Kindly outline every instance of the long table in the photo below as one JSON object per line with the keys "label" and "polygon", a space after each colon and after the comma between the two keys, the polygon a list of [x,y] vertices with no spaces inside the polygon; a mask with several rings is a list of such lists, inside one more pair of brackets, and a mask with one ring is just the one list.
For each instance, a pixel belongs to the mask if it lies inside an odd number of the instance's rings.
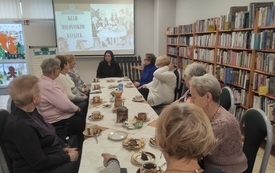
{"label": "long table", "polygon": [[[161,165],[165,162],[164,157],[160,158],[161,153],[159,149],[149,146],[149,139],[155,136],[155,124],[157,120],[158,116],[155,112],[151,107],[146,101],[142,102],[133,102],[133,97],[140,94],[135,87],[129,88],[124,87],[129,81],[124,81],[123,78],[105,78],[100,80],[99,78],[100,82],[95,84],[100,84],[102,93],[94,94],[90,94],[90,102],[88,111],[87,116],[86,124],[95,124],[99,126],[104,130],[98,138],[98,144],[93,137],[88,138],[84,141],[80,166],[79,173],[97,173],[95,172],[103,173],[105,169],[103,165],[103,158],[101,157],[101,153],[108,153],[115,154],[118,158],[120,162],[121,167],[127,168],[128,172],[133,173],[137,171],[139,167],[131,163],[131,158],[134,153],[139,151],[130,151],[124,148],[123,149],[122,141],[117,141],[109,140],[108,136],[110,132],[119,131],[123,131],[127,133],[129,139],[130,137],[137,138],[142,138],[145,142],[145,146],[140,150],[143,150],[154,154],[156,157],[155,161],[157,165]],[[107,108],[103,107],[103,103],[110,103],[110,94],[113,90],[108,88],[111,85],[118,85],[118,80],[122,80],[124,86],[122,97],[124,100],[124,106],[128,108],[128,116],[129,120],[133,119],[140,112],[146,112],[150,118],[150,120],[144,123],[143,128],[131,130],[126,128],[122,126],[122,123],[116,123],[116,113],[112,113],[113,105],[112,103],[111,108]],[[94,111],[100,111],[104,116],[103,120],[97,121],[92,121],[88,119],[89,115]],[[91,99],[98,94],[102,99],[102,103],[92,103]],[[115,82],[107,82],[108,79],[115,79]]]}

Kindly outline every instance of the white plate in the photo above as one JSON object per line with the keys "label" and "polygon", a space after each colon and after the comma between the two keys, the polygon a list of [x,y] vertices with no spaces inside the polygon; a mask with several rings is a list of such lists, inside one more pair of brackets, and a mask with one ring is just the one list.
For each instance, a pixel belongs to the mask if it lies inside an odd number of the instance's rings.
{"label": "white plate", "polygon": [[87,118],[91,121],[98,121],[103,119],[104,115],[101,114],[101,117],[97,119],[94,119],[91,114],[89,117]]}
{"label": "white plate", "polygon": [[127,138],[128,134],[126,132],[120,131],[113,131],[115,132],[110,132],[108,136],[109,139],[117,141],[123,140]]}
{"label": "white plate", "polygon": [[140,102],[144,101],[144,98],[137,100],[135,98],[131,99],[135,102]]}

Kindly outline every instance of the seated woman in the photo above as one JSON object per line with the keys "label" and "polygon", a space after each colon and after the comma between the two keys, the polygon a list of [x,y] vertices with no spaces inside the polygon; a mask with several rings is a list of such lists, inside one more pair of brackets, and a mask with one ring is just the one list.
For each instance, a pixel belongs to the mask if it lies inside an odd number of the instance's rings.
{"label": "seated woman", "polygon": [[122,77],[122,72],[118,63],[115,61],[113,52],[110,50],[106,50],[104,54],[104,59],[100,62],[98,66],[97,71],[96,77],[99,78],[116,77]]}
{"label": "seated woman", "polygon": [[153,77],[154,77],[153,74],[157,68],[155,65],[155,60],[156,58],[154,54],[148,53],[146,55],[145,53],[144,65],[140,81],[139,82],[135,82],[134,85],[137,87],[141,86],[148,83],[152,81]]}
{"label": "seated woman", "polygon": [[69,123],[71,132],[78,135],[79,140],[78,140],[80,148],[82,143],[84,139],[82,132],[85,130],[86,114],[82,113],[80,108],[70,101],[62,86],[61,86],[53,80],[59,76],[60,72],[60,67],[61,61],[57,58],[49,58],[42,61],[41,67],[43,75],[41,75],[39,82],[41,93],[41,101],[39,105],[37,105],[37,109],[39,113],[43,116],[46,122],[51,124],[56,127],[63,126],[67,123]]}
{"label": "seated woman", "polygon": [[183,77],[185,84],[188,89],[183,95],[182,97],[181,97],[177,100],[172,103],[175,104],[173,103],[185,102],[190,102],[191,97],[190,92],[190,79],[194,76],[202,76],[207,73],[205,66],[201,64],[194,62],[190,64],[188,64],[183,73]]}
{"label": "seated woman", "polygon": [[220,84],[216,78],[216,77],[210,74],[204,74],[206,75],[196,77],[192,77],[190,82],[191,102],[198,106],[202,108],[209,119],[211,123],[215,137],[219,140],[218,146],[216,148],[211,154],[205,156],[204,161],[205,168],[218,168],[222,169],[226,172],[230,173],[236,172],[240,173],[245,171],[247,167],[247,159],[244,153],[242,148],[241,133],[239,123],[236,118],[219,104],[220,99],[221,89]]}
{"label": "seated woman", "polygon": [[153,73],[154,77],[152,81],[150,83],[142,85],[142,86],[138,88],[140,92],[147,101],[151,106],[156,106],[162,104],[169,104],[173,101],[175,96],[174,94],[176,86],[176,75],[175,75],[173,70],[174,68],[173,64],[171,64],[170,58],[167,56],[159,56],[156,60],[156,66],[159,68]]}
{"label": "seated woman", "polygon": [[37,112],[36,107],[40,103],[41,97],[38,83],[39,79],[32,75],[24,75],[12,80],[8,87],[8,91],[16,106],[8,117],[3,128],[3,138],[4,144],[7,150],[7,153],[12,160],[13,164],[12,165],[13,172],[44,173],[56,173],[63,172],[78,173],[78,152],[76,148],[67,148],[66,146],[55,133],[55,128],[51,125],[45,122],[42,116]]}
{"label": "seated woman", "polygon": [[199,166],[198,161],[201,157],[210,153],[216,148],[216,139],[212,131],[211,125],[208,119],[203,110],[196,106],[190,103],[185,104],[169,105],[162,111],[159,117],[158,122],[156,126],[156,144],[160,147],[164,157],[167,162],[167,167],[165,172],[173,173],[174,172],[223,172],[223,171],[215,169],[215,166],[211,169],[206,169],[205,171]]}
{"label": "seated woman", "polygon": [[70,76],[76,87],[79,91],[86,94],[87,95],[89,95],[90,89],[81,78],[78,72],[75,68],[76,63],[75,58],[75,56],[71,54],[65,55],[67,58],[69,65],[69,70],[68,75]]}
{"label": "seated woman", "polygon": [[63,87],[63,88],[67,95],[70,100],[78,106],[80,107],[81,111],[85,114],[87,113],[88,105],[88,96],[80,92],[76,87],[74,83],[71,79],[69,75],[67,74],[69,70],[69,66],[67,58],[65,55],[57,55],[56,58],[58,58],[60,61],[61,62],[60,67],[61,68],[60,75],[55,79],[53,80],[56,82]]}

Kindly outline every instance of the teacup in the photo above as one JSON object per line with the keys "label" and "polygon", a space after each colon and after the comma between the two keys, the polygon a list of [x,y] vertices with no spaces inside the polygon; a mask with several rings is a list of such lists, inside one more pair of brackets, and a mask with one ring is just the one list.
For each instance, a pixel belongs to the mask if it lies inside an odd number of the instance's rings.
{"label": "teacup", "polygon": [[145,173],[157,173],[158,171],[156,163],[152,162],[144,162],[141,167],[140,170],[140,172]]}
{"label": "teacup", "polygon": [[94,111],[91,113],[92,119],[100,119],[102,117],[100,111]]}
{"label": "teacup", "polygon": [[138,113],[138,116],[137,116],[139,120],[144,121],[148,120],[147,119],[147,113],[143,112]]}
{"label": "teacup", "polygon": [[99,79],[98,78],[94,78],[93,81],[94,82],[99,82]]}
{"label": "teacup", "polygon": [[123,80],[129,80],[129,77],[128,76],[124,76]]}
{"label": "teacup", "polygon": [[142,95],[137,95],[133,98],[135,98],[135,100],[141,100],[142,99]]}
{"label": "teacup", "polygon": [[93,87],[94,90],[96,90],[100,89],[100,85],[98,84],[94,84]]}
{"label": "teacup", "polygon": [[93,100],[94,103],[99,103],[101,100],[100,96],[93,96],[92,100]]}
{"label": "teacup", "polygon": [[89,135],[94,135],[99,134],[102,130],[97,126],[99,125],[94,124],[88,125],[86,129],[86,130],[87,135],[91,136]]}
{"label": "teacup", "polygon": [[129,83],[126,83],[127,88],[128,87],[132,87],[132,83],[131,82],[127,82]]}

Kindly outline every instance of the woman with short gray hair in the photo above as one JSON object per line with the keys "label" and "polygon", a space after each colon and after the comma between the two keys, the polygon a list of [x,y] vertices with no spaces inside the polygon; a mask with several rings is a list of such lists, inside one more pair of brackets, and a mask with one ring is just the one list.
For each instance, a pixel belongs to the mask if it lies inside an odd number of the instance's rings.
{"label": "woman with short gray hair", "polygon": [[73,134],[77,134],[79,138],[79,147],[82,147],[82,143],[84,139],[82,132],[85,128],[86,114],[82,113],[80,108],[70,101],[68,97],[63,89],[64,88],[54,81],[60,74],[60,68],[61,61],[56,58],[51,58],[43,60],[41,67],[43,74],[40,78],[39,82],[41,93],[41,101],[37,108],[38,112],[44,117],[45,121],[51,124],[56,127],[64,126],[64,124],[69,123],[70,125],[70,129]]}
{"label": "woman with short gray hair", "polygon": [[184,71],[183,76],[184,81],[186,86],[188,89],[183,95],[182,97],[181,97],[177,100],[172,103],[175,104],[173,103],[185,102],[189,102],[190,100],[190,89],[189,91],[190,86],[189,82],[192,77],[195,76],[201,76],[207,73],[206,69],[204,65],[196,62],[192,62],[194,63],[189,64]]}
{"label": "woman with short gray hair", "polygon": [[205,156],[204,161],[205,168],[218,168],[223,170],[226,172],[244,172],[247,168],[247,159],[242,149],[241,133],[240,130],[239,123],[235,117],[229,112],[222,107],[221,107],[219,102],[220,100],[221,89],[220,84],[215,76],[208,74],[204,74],[206,75],[191,78],[190,84],[191,102],[203,109],[205,113],[208,117],[211,123],[215,137],[219,140],[218,145],[214,151],[210,154]]}

